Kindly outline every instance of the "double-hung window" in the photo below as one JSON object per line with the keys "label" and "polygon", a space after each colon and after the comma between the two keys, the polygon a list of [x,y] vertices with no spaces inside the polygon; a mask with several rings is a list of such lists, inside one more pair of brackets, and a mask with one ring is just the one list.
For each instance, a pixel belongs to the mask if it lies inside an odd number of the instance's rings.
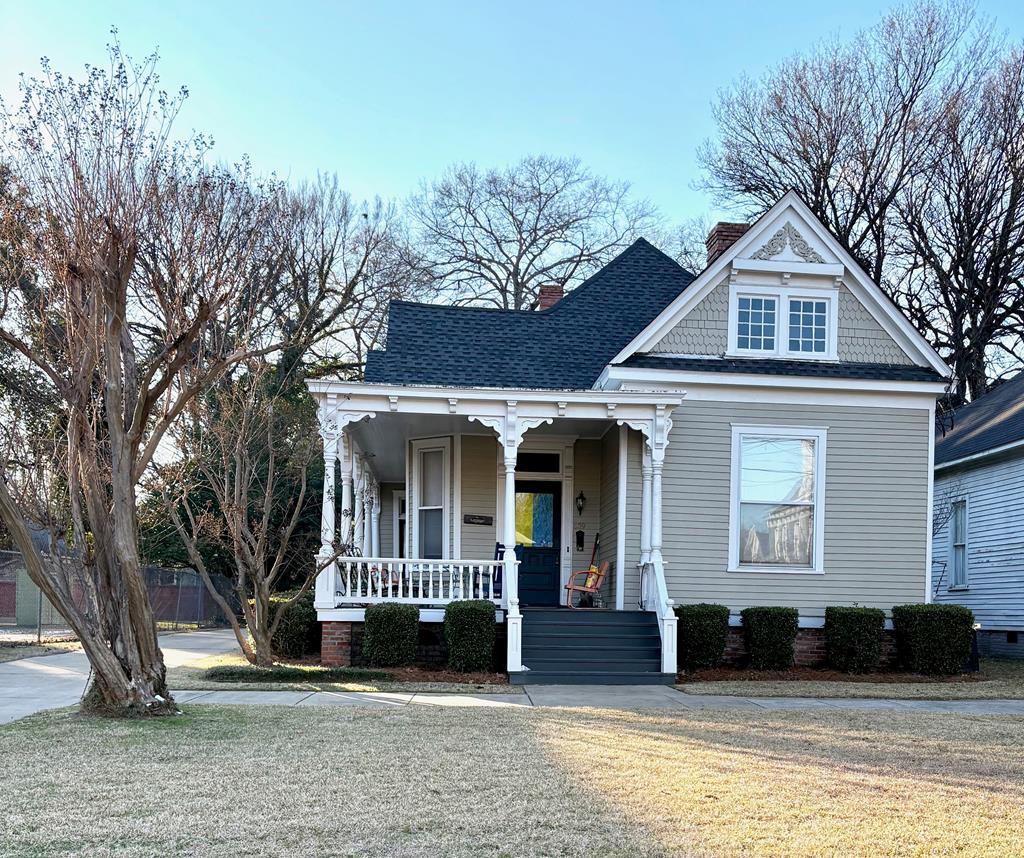
{"label": "double-hung window", "polygon": [[823,572],[825,430],[789,427],[734,426],[732,434],[731,507],[729,549],[729,567],[731,571]]}
{"label": "double-hung window", "polygon": [[736,356],[793,358],[827,360],[836,360],[837,339],[836,294],[831,290],[736,286],[731,289],[729,354]]}
{"label": "double-hung window", "polygon": [[968,532],[968,511],[966,499],[953,500],[951,505],[949,531],[950,529],[950,589],[956,589],[967,588],[968,582],[967,546]]}
{"label": "double-hung window", "polygon": [[449,443],[447,439],[428,441],[413,441],[414,463],[413,479],[415,490],[413,554],[424,559],[440,559],[448,557],[449,497]]}

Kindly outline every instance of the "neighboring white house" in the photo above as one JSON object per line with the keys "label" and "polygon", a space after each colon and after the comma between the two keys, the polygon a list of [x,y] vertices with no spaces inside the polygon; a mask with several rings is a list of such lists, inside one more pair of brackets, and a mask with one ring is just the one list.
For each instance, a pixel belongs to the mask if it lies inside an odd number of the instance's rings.
{"label": "neighboring white house", "polygon": [[[676,659],[674,604],[703,601],[725,602],[734,612],[755,604],[798,607],[803,629],[820,629],[826,605],[854,603],[882,607],[925,600],[929,593],[934,402],[946,387],[950,369],[793,192],[751,224],[718,224],[708,237],[708,266],[696,277],[641,239],[576,289],[534,312],[392,303],[386,351],[370,353],[363,383],[324,379],[308,383],[319,404],[327,470],[316,606],[325,631],[325,661],[346,662],[366,605],[386,600],[418,604],[424,622],[437,622],[451,600],[484,596],[494,600],[507,644],[507,666],[513,681],[671,681]],[[611,568],[602,591],[606,611],[559,611],[571,573],[588,567],[596,534]],[[516,546],[498,558],[496,546]]]}
{"label": "neighboring white house", "polygon": [[1024,445],[1024,373],[953,413],[950,425],[936,436],[935,506],[936,533],[933,544],[933,600],[962,604],[972,609],[981,627],[978,644],[982,653],[1024,658]]}

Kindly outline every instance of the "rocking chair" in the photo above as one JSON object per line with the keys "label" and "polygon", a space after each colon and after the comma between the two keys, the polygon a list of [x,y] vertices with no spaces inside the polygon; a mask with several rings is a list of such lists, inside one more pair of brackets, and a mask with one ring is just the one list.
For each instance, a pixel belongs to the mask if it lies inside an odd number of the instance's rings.
{"label": "rocking chair", "polygon": [[[592,565],[589,569],[573,572],[570,576],[569,583],[565,585],[566,595],[566,607],[574,609],[578,607],[572,604],[572,593],[588,594],[593,595],[599,593],[610,566],[609,561],[604,561],[597,567]],[[582,581],[577,584],[577,580],[580,576],[584,576]]]}

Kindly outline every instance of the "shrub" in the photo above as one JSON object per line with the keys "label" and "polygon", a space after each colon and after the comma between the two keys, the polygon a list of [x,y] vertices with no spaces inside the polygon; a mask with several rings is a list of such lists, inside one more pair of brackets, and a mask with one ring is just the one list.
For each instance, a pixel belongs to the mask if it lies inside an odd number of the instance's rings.
{"label": "shrub", "polygon": [[792,666],[794,659],[794,645],[798,628],[798,612],[795,608],[769,606],[745,608],[741,613],[744,634],[752,668],[759,670],[783,670]]}
{"label": "shrub", "polygon": [[496,637],[495,605],[485,599],[448,603],[445,610],[444,633],[448,648],[448,665],[451,669],[464,672],[487,671],[493,669],[493,656]]}
{"label": "shrub", "polygon": [[832,666],[842,671],[852,673],[865,673],[876,669],[881,659],[885,618],[884,611],[878,608],[834,606],[828,606],[825,612],[824,634],[827,659]]}
{"label": "shrub", "polygon": [[930,674],[957,674],[963,669],[971,653],[974,618],[973,612],[964,606],[948,604],[907,604],[893,607],[892,614],[899,661],[903,667],[917,673]]}
{"label": "shrub", "polygon": [[415,605],[393,604],[377,604],[366,607],[363,646],[363,654],[370,665],[380,667],[411,665],[415,659],[418,630],[419,610]]}
{"label": "shrub", "polygon": [[675,613],[678,619],[678,662],[680,667],[690,671],[715,667],[721,663],[724,655],[729,626],[729,608],[725,605],[701,603],[689,605],[680,605],[675,608]]}
{"label": "shrub", "polygon": [[[321,629],[314,606],[314,594],[310,589],[285,609],[271,642],[274,653],[289,658],[298,658],[309,653],[314,653],[319,650]],[[268,615],[273,618],[282,604],[292,598],[295,592],[282,592],[271,595]]]}

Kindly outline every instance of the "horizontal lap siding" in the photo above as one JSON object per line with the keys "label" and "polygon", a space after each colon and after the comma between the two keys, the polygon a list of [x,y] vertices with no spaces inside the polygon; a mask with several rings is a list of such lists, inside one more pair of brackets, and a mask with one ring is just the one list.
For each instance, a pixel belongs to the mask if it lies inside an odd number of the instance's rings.
{"label": "horizontal lap siding", "polygon": [[461,510],[456,511],[456,515],[488,515],[495,524],[485,525],[462,524],[461,558],[472,560],[493,559],[497,537],[496,501],[497,493],[497,440],[492,436],[462,435],[461,475]]}
{"label": "horizontal lap siding", "polygon": [[610,564],[608,576],[602,590],[607,605],[614,606],[615,601],[615,583],[617,571],[616,565],[618,533],[617,527],[618,503],[618,446],[619,434],[618,427],[613,427],[606,432],[601,441],[601,489],[600,508],[601,560],[607,560]]}
{"label": "horizontal lap siding", "polygon": [[641,553],[642,455],[643,436],[638,432],[631,429],[628,434],[627,463],[626,539],[625,549],[624,606],[627,611],[639,608],[640,574],[637,566]]}
{"label": "horizontal lap siding", "polygon": [[[853,603],[888,608],[897,603],[924,599],[927,514],[929,417],[928,410],[822,406],[801,406],[687,400],[675,413],[666,459],[664,486],[664,550],[670,594],[679,602],[718,601],[736,610],[750,605],[775,604],[798,607],[805,616],[823,616],[825,605]],[[727,572],[732,423],[756,425],[826,427],[825,575]]]}
{"label": "horizontal lap siding", "polygon": [[[570,534],[572,546],[572,571],[588,569],[590,563],[595,535],[601,531],[600,559],[614,561],[615,547],[613,540],[607,540],[601,530],[602,488],[602,441],[595,439],[580,439],[575,442],[573,457],[574,461],[571,509],[574,524]],[[579,517],[575,505],[575,498],[582,491],[586,499],[583,515]],[[584,530],[584,548],[580,551],[575,550],[575,530]],[[604,592],[607,599],[609,590]]]}
{"label": "horizontal lap siding", "polygon": [[937,533],[933,542],[935,601],[967,605],[971,608],[984,629],[1024,630],[1024,530],[1021,523],[1024,515],[1024,459],[1015,459],[978,467],[965,472],[939,475],[936,480],[935,493],[936,518],[940,521],[948,515],[948,503],[955,497],[966,497],[968,517],[968,591],[949,591],[950,569],[948,520]]}

